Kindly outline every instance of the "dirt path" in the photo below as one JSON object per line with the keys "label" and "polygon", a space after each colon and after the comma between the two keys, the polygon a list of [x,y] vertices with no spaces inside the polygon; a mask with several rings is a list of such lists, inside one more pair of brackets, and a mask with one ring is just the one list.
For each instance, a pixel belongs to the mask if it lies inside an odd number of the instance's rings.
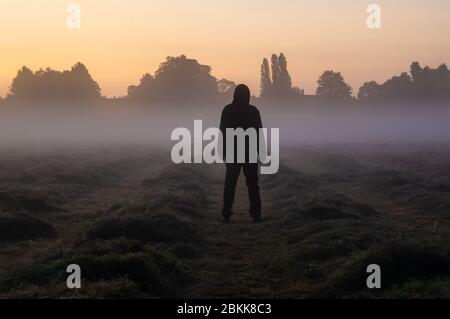
{"label": "dirt path", "polygon": [[[230,224],[224,224],[220,222],[223,186],[219,183],[214,184],[209,190],[209,197],[212,203],[208,209],[207,217],[204,226],[204,230],[208,242],[207,249],[201,259],[195,262],[194,267],[198,267],[201,276],[200,281],[185,294],[194,297],[205,298],[247,298],[270,297],[274,296],[274,291],[279,290],[280,284],[277,278],[270,275],[270,269],[278,252],[286,249],[283,238],[274,234],[272,222],[276,218],[271,207],[271,198],[266,189],[262,189],[262,195],[263,217],[268,220],[262,224],[254,225],[248,211],[248,195],[244,176],[240,175],[234,206],[234,215]],[[223,171],[217,170],[212,174],[219,180],[223,179]]]}

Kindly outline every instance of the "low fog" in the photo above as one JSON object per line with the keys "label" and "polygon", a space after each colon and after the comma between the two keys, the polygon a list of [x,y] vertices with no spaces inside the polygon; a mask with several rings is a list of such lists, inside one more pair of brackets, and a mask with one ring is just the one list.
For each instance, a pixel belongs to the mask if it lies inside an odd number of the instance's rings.
{"label": "low fog", "polygon": [[[0,106],[0,145],[20,147],[34,146],[112,144],[144,144],[170,147],[174,143],[170,140],[172,129],[183,127],[193,130],[194,120],[203,120],[203,128],[218,127],[223,105],[207,105],[200,107],[189,105],[141,106],[131,105],[117,106],[95,105],[46,107],[40,105],[26,106]],[[259,105],[252,101],[261,111],[263,125],[267,128],[280,128],[280,144],[292,146],[300,144],[393,143],[419,144],[428,143],[447,143],[450,135],[450,108],[442,105],[423,104],[411,105],[353,106],[309,106],[305,105],[297,107],[274,104]]]}

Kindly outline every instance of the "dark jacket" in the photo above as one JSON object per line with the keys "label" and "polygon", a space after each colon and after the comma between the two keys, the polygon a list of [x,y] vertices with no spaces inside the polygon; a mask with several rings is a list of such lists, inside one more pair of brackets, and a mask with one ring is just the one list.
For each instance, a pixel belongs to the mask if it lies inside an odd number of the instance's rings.
{"label": "dark jacket", "polygon": [[[234,129],[241,128],[245,130],[252,128],[257,129],[258,143],[260,138],[259,133],[259,129],[263,127],[259,110],[254,106],[250,104],[250,93],[247,89],[239,90],[239,86],[235,93],[233,102],[225,107],[222,113],[220,124],[220,128],[223,138],[223,157],[226,158],[226,129],[230,128]],[[248,163],[249,155],[249,140],[247,137],[246,146],[246,158]],[[237,142],[235,139],[235,163],[237,160]],[[259,149],[259,143],[255,146]]]}

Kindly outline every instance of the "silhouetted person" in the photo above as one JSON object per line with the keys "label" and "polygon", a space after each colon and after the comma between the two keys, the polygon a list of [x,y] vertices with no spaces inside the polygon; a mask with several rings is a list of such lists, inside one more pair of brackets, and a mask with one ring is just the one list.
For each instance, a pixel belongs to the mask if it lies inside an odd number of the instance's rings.
{"label": "silhouetted person", "polygon": [[[249,148],[250,139],[247,139],[245,147],[246,149],[246,159],[245,164],[237,164],[237,144],[235,140],[235,164],[226,164],[226,174],[223,203],[223,221],[228,222],[233,214],[232,209],[237,182],[241,171],[243,169],[248,189],[250,202],[250,213],[255,223],[261,222],[261,204],[259,186],[258,167],[258,163],[250,163],[249,158]],[[241,128],[245,130],[252,128],[256,129],[259,136],[259,129],[263,127],[259,111],[255,106],[250,105],[250,89],[246,86],[240,83],[235,89],[233,102],[224,108],[221,119],[220,128],[223,136],[224,146],[223,154],[226,160],[226,129],[230,128],[234,129]],[[258,149],[258,144],[255,148]]]}

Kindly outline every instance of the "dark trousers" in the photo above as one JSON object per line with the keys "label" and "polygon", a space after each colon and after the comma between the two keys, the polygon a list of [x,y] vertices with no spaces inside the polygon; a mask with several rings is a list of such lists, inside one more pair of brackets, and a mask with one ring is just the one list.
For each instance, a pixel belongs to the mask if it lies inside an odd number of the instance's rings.
{"label": "dark trousers", "polygon": [[223,217],[229,217],[233,214],[232,210],[235,194],[236,185],[242,168],[243,169],[246,180],[250,202],[250,213],[253,218],[261,217],[261,203],[259,185],[258,164],[226,164],[226,174],[224,194],[224,198]]}

